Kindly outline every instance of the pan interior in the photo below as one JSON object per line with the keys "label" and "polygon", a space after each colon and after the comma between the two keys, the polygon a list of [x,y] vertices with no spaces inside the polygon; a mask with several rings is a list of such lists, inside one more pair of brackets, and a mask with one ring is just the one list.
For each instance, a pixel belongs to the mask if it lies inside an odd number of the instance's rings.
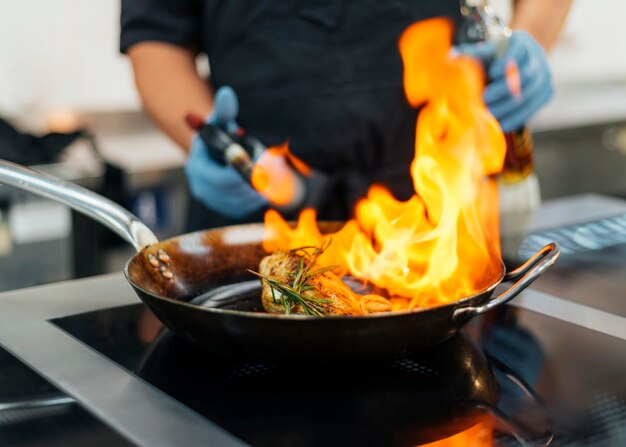
{"label": "pan interior", "polygon": [[257,279],[219,286],[200,295],[192,299],[190,303],[210,308],[217,308],[240,311],[255,312],[265,312],[260,299],[261,293],[261,282]]}
{"label": "pan interior", "polygon": [[[239,311],[258,312],[265,312],[260,299],[262,292],[262,286],[260,280],[256,279],[226,284],[214,288],[191,299],[190,303],[210,308],[219,308]],[[349,276],[342,279],[353,291],[363,294],[368,293],[372,287],[364,288],[363,284],[353,277]]]}
{"label": "pan interior", "polygon": [[[264,312],[260,301],[261,289],[260,281],[252,276],[247,270],[257,271],[260,261],[268,253],[262,248],[263,232],[263,224],[251,224],[222,228],[187,234],[148,247],[133,257],[126,266],[126,276],[133,285],[157,297],[165,297],[207,307],[238,311],[257,312]],[[499,283],[505,269],[501,263],[499,269],[485,273],[481,290],[485,291]],[[326,229],[337,229],[338,223],[326,223],[320,226]]]}
{"label": "pan interior", "polygon": [[133,257],[126,266],[126,276],[133,285],[153,295],[188,302],[221,286],[251,281],[253,277],[247,270],[257,270],[260,260],[267,254],[262,247],[263,231],[263,224],[250,224],[191,233],[161,242],[146,248]]}

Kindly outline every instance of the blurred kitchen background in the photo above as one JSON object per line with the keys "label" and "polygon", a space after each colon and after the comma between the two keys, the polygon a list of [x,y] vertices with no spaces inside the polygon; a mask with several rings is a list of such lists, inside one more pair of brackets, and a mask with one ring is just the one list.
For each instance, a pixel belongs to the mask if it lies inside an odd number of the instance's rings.
{"label": "blurred kitchen background", "polygon": [[[186,195],[182,152],[158,131],[143,112],[134,87],[129,62],[118,51],[118,1],[89,2],[82,0],[0,0],[0,117],[23,134],[0,138],[0,157],[22,161],[41,170],[88,187],[130,208],[162,238],[182,233]],[[626,198],[626,30],[622,23],[626,15],[625,0],[576,0],[559,42],[550,56],[557,87],[556,99],[530,124],[534,131],[536,167],[544,200],[592,191]],[[57,204],[0,186],[0,291],[120,270],[133,251],[105,229]],[[510,3],[505,0],[492,2],[505,19],[510,13]],[[26,140],[32,149],[32,155],[15,149]],[[51,132],[68,134],[34,139]]]}

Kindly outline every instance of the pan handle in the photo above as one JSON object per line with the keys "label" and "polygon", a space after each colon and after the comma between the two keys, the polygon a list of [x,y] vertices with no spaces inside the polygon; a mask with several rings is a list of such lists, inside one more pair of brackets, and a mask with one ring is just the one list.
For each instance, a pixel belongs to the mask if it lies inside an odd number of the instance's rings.
{"label": "pan handle", "polygon": [[91,191],[75,184],[51,177],[26,167],[0,159],[0,183],[18,188],[56,201],[67,205],[77,211],[90,217],[104,225],[119,235],[133,246],[139,252],[147,246],[158,242],[157,238],[148,227],[135,216],[118,204]]}
{"label": "pan handle", "polygon": [[453,320],[467,320],[475,316],[482,314],[511,300],[532,283],[537,277],[554,264],[560,254],[560,249],[556,243],[550,243],[540,250],[521,266],[504,276],[503,281],[517,280],[512,286],[503,293],[496,297],[491,299],[487,304],[475,307],[471,306],[458,308],[454,311],[452,316]]}

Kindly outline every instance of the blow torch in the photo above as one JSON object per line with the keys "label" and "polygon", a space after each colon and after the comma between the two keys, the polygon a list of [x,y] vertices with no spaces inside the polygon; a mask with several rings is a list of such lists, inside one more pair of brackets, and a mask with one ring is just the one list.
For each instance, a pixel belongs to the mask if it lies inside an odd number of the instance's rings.
{"label": "blow torch", "polygon": [[206,123],[200,118],[189,113],[186,118],[187,124],[196,131],[205,144],[211,157],[218,163],[231,166],[247,182],[264,197],[268,200],[270,206],[282,212],[289,213],[310,205],[314,197],[310,193],[314,182],[296,169],[283,154],[279,154],[269,149],[255,137],[248,135],[240,127],[233,133],[216,124]]}

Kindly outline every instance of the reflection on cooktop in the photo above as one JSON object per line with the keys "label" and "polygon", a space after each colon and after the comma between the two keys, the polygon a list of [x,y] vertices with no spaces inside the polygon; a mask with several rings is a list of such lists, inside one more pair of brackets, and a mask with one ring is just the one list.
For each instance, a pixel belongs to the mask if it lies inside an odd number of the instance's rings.
{"label": "reflection on cooktop", "polygon": [[[112,360],[248,443],[261,446],[374,445],[417,445],[452,437],[460,446],[480,439],[482,445],[520,445],[513,432],[527,439],[546,442],[549,438],[551,421],[555,420],[553,445],[615,445],[624,435],[626,386],[623,379],[613,383],[590,383],[585,370],[565,363],[549,340],[544,344],[542,332],[534,332],[533,327],[548,320],[560,324],[571,342],[586,346],[577,327],[510,307],[472,322],[463,335],[455,337],[432,351],[419,356],[382,364],[351,367],[319,364],[305,365],[275,365],[222,358],[196,348],[161,330],[158,322],[144,306],[138,304],[56,319],[54,324]],[[578,401],[559,393],[558,378],[564,371],[571,376],[566,386],[577,389]],[[608,397],[613,409],[598,417],[598,405],[603,405],[600,395]],[[549,410],[540,405],[542,398],[547,401]],[[541,396],[532,397],[534,387]],[[595,359],[583,359],[581,366]]]}
{"label": "reflection on cooktop", "polygon": [[133,445],[108,428],[68,397],[4,349],[0,348],[0,445],[16,447],[54,446],[77,447],[86,445],[107,447],[114,446],[129,446]]}

